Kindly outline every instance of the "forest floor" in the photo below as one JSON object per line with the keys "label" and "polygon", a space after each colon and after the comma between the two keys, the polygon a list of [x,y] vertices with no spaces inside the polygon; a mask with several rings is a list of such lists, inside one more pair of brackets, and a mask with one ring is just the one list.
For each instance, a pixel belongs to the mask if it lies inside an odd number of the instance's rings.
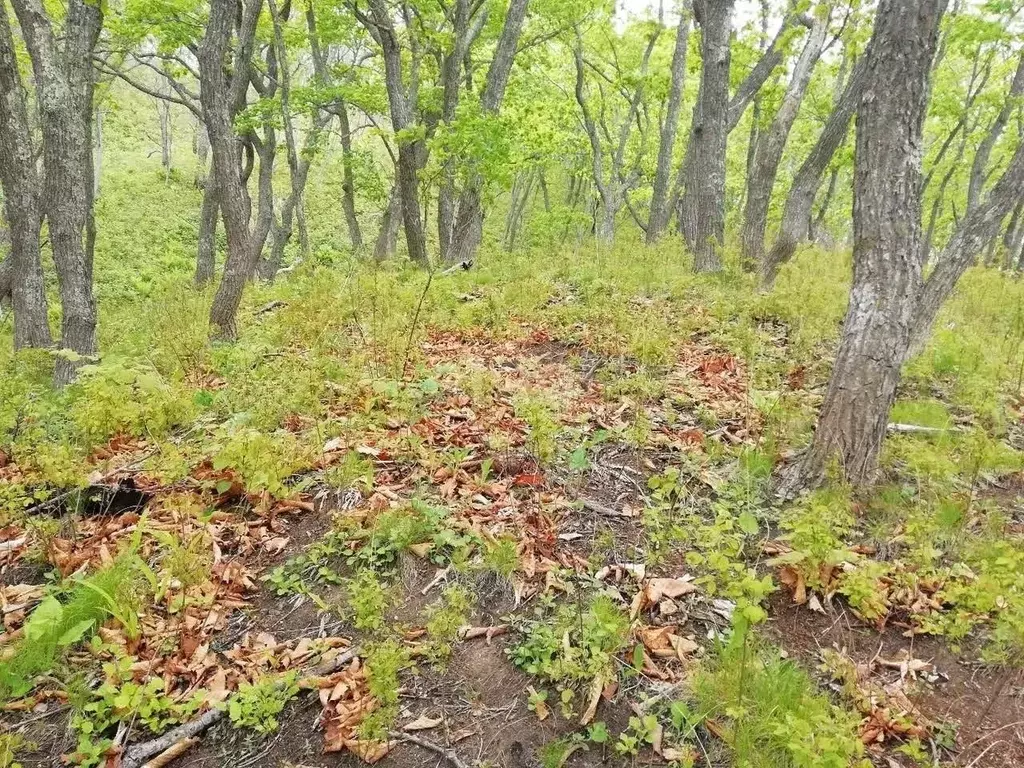
{"label": "forest floor", "polygon": [[[40,396],[31,359],[5,385],[0,467],[5,507],[0,512],[0,766],[140,766],[171,746],[161,766],[440,766],[509,768],[612,765],[787,766],[1024,765],[1024,444],[1020,405],[1020,287],[1006,277],[980,272],[969,277],[931,349],[909,368],[877,490],[864,495],[836,486],[787,503],[773,496],[771,478],[798,454],[823,393],[843,301],[834,256],[810,254],[770,298],[741,282],[700,283],[661,262],[643,266],[625,252],[548,270],[519,264],[431,281],[410,270],[360,274],[339,285],[337,271],[310,269],[250,297],[242,343],[210,348],[200,321],[206,296],[158,298],[149,329],[113,340],[111,353],[66,394]],[[175,729],[202,719],[208,727],[192,735]]]}

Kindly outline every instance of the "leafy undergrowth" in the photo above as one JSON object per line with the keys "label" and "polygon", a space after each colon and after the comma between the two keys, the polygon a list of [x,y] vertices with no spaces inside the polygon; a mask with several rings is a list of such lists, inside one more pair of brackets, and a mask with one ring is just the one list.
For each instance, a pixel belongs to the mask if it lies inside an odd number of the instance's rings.
{"label": "leafy undergrowth", "polygon": [[[1015,499],[1023,481],[1018,404],[1021,326],[1010,306],[1023,290],[1005,280],[1000,311],[977,306],[999,275],[971,274],[929,351],[914,362],[893,422],[929,428],[893,435],[886,446],[884,483],[869,497],[835,486],[783,506],[771,494],[772,473],[807,439],[841,312],[841,264],[830,254],[807,254],[784,274],[775,293],[758,297],[742,278],[695,278],[667,251],[586,256],[563,266],[525,256],[431,282],[415,272],[311,267],[254,293],[242,342],[211,347],[199,319],[209,297],[175,287],[146,301],[147,327],[107,318],[109,353],[62,394],[46,389],[46,357],[28,354],[0,361],[0,606],[0,697],[4,703],[0,765],[138,765],[140,744],[204,716],[212,726],[178,763],[306,764],[335,751],[398,766],[423,764],[423,742],[482,766],[538,760],[543,766],[654,763],[715,766],[1000,765],[1023,759],[1016,672],[1024,661],[1024,525]],[[953,707],[973,674],[988,675],[987,699]],[[873,642],[849,643],[834,627],[859,627]]]}

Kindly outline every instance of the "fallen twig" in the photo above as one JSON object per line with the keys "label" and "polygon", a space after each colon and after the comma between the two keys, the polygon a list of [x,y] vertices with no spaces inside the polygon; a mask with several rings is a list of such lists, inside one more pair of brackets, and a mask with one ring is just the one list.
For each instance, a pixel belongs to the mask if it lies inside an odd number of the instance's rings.
{"label": "fallen twig", "polygon": [[442,756],[456,768],[469,768],[469,766],[458,757],[453,751],[442,746],[408,733],[397,731],[390,731],[389,738],[414,744]]}
{"label": "fallen twig", "polygon": [[195,737],[223,718],[226,710],[216,709],[211,709],[199,717],[172,729],[160,737],[130,747],[125,753],[121,768],[142,768],[148,759],[167,751],[180,742]]}
{"label": "fallen twig", "polygon": [[173,745],[153,759],[145,764],[142,768],[164,768],[177,758],[183,754],[198,742],[198,738],[193,737],[182,740]]}
{"label": "fallen twig", "polygon": [[[211,709],[192,721],[183,724],[154,739],[133,746],[126,751],[121,768],[144,768],[144,762],[151,757],[167,751],[180,742],[195,737],[223,718],[226,711],[219,709]],[[312,670],[312,677],[321,677],[333,673],[352,660],[357,654],[357,649],[349,649],[330,661],[324,663]]]}
{"label": "fallen twig", "polygon": [[0,542],[0,553],[14,550],[19,548],[27,543],[27,537],[23,536],[16,539]]}
{"label": "fallen twig", "polygon": [[585,498],[580,499],[584,508],[588,510],[605,516],[616,517],[631,517],[626,512],[619,511],[593,500]]}
{"label": "fallen twig", "polygon": [[958,427],[942,428],[930,427],[911,424],[895,423],[889,423],[887,426],[888,431],[896,433],[907,434],[942,434],[950,432],[961,431]]}

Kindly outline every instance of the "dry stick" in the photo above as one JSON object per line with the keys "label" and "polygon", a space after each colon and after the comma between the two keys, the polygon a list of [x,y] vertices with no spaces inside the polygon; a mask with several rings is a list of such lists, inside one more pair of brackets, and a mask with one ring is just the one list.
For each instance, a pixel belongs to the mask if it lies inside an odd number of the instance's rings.
{"label": "dry stick", "polygon": [[432,282],[435,273],[432,270],[428,275],[428,279],[420,296],[410,327],[405,350],[403,356],[402,376],[405,375],[408,365],[410,352],[416,328],[424,301]]}
{"label": "dry stick", "polygon": [[144,765],[143,768],[164,768],[187,751],[199,741],[197,737],[191,737],[180,741],[175,744]]}
{"label": "dry stick", "polygon": [[[224,717],[225,710],[211,709],[196,719],[172,729],[158,738],[135,745],[128,749],[122,762],[122,768],[142,768],[146,760],[169,749],[180,741],[194,737],[216,723]],[[358,653],[356,648],[344,652],[334,659],[321,665],[313,670],[313,676],[326,676],[336,671],[354,658]]]}
{"label": "dry stick", "polygon": [[451,763],[456,768],[469,768],[469,766],[464,762],[451,750],[429,741],[404,732],[392,731],[389,734],[389,738],[414,744],[437,754],[441,756]]}

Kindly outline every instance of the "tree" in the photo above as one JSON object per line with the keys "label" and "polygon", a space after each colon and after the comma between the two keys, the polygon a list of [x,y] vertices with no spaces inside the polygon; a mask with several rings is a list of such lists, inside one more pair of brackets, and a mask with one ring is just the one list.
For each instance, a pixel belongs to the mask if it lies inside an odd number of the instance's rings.
{"label": "tree", "polygon": [[[202,111],[210,141],[213,162],[212,177],[227,236],[227,254],[223,274],[211,307],[210,322],[214,337],[230,340],[237,337],[236,317],[245,285],[255,273],[260,254],[273,220],[271,179],[272,171],[272,156],[261,157],[259,207],[255,220],[251,221],[252,201],[244,180],[244,171],[239,159],[242,148],[234,129],[234,119],[242,109],[251,80],[252,57],[256,29],[263,4],[262,0],[212,0],[209,19],[199,51]],[[228,58],[236,17],[240,19],[230,73],[223,65]]]}
{"label": "tree", "polygon": [[794,474],[795,484],[820,482],[834,459],[846,480],[858,486],[872,481],[903,364],[911,344],[917,299],[923,288],[920,242],[922,128],[927,108],[929,77],[946,0],[880,0],[866,64],[867,84],[858,108],[855,166],[853,284],[837,357],[811,445]]}
{"label": "tree", "polygon": [[646,242],[651,245],[659,240],[667,227],[671,213],[669,195],[669,185],[686,75],[686,57],[689,39],[691,11],[690,4],[685,3],[677,25],[675,42],[670,70],[670,84],[664,119],[660,131],[659,146],[646,233]]}
{"label": "tree", "polygon": [[53,23],[40,0],[12,0],[32,65],[42,139],[44,172],[43,205],[48,225],[61,302],[61,353],[55,365],[54,380],[59,387],[70,382],[84,357],[93,355],[96,350],[96,310],[93,292],[93,249],[95,233],[92,225],[94,184],[93,179],[92,128],[94,77],[92,56],[101,31],[103,16],[102,5],[84,0],[68,0],[62,37],[55,33]]}
{"label": "tree", "polygon": [[701,81],[693,116],[689,141],[684,159],[684,189],[679,212],[680,227],[687,247],[694,256],[697,272],[719,271],[722,267],[720,252],[725,236],[725,217],[726,147],[729,130],[729,76],[731,56],[730,37],[734,0],[695,0],[694,12],[701,29]]}
{"label": "tree", "polygon": [[33,152],[25,91],[18,70],[11,27],[4,2],[0,2],[0,186],[3,190],[5,214],[10,228],[11,254],[4,262],[7,280],[0,281],[0,297],[10,296],[14,314],[14,349],[51,346],[52,342],[47,317],[47,306],[40,253],[41,212],[39,199],[41,187]]}
{"label": "tree", "polygon": [[803,49],[795,65],[781,105],[768,128],[758,132],[746,181],[746,197],[742,238],[744,259],[747,265],[761,264],[764,257],[764,241],[770,202],[779,167],[789,135],[795,121],[815,67],[823,48],[828,27],[830,8],[828,3],[822,3],[818,7]]}

